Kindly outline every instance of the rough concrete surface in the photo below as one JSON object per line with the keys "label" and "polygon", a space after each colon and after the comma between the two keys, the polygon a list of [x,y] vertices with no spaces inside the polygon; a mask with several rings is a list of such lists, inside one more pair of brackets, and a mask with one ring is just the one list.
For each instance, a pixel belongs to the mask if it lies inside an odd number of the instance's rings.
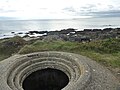
{"label": "rough concrete surface", "polygon": [[0,90],[25,90],[22,88],[22,84],[25,78],[33,72],[35,72],[35,71],[47,68],[51,68],[60,70],[64,72],[69,78],[69,82],[67,86],[62,89],[63,90],[120,90],[120,85],[117,79],[112,75],[110,71],[104,67],[86,57],[79,55],[76,54],[63,52],[50,51],[48,52],[40,52],[22,55],[15,55],[7,59],[0,62]]}

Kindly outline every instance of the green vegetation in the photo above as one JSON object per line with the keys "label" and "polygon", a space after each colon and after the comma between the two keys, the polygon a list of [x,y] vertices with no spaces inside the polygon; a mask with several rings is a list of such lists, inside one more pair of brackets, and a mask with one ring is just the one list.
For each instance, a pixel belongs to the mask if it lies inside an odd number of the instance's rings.
{"label": "green vegetation", "polygon": [[73,42],[65,41],[44,41],[40,40],[32,41],[34,40],[27,42],[22,39],[22,38],[17,36],[13,38],[0,40],[0,60],[1,60],[10,56],[15,53],[24,54],[35,52],[44,51],[62,51],[75,53],[83,55],[88,57],[108,67],[116,68],[120,68],[120,39],[109,39],[97,41],[88,42],[84,43]]}
{"label": "green vegetation", "polygon": [[61,51],[70,52],[74,53],[81,54],[90,58],[100,63],[106,65],[104,66],[113,67],[120,67],[120,39],[105,39],[107,40],[96,41],[84,43],[73,42],[63,41],[54,41],[50,42],[46,41],[43,42],[43,41],[38,40],[32,44],[28,45],[25,45],[19,52],[20,54],[24,54],[29,53],[41,51]]}
{"label": "green vegetation", "polygon": [[9,39],[4,39],[0,40],[0,62],[3,58],[4,59],[12,55],[13,54],[18,52],[26,43],[21,37],[17,36]]}

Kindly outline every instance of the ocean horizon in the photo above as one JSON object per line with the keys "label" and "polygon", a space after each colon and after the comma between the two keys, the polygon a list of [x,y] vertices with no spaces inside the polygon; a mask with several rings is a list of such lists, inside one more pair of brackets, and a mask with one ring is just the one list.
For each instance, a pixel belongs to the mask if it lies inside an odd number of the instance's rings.
{"label": "ocean horizon", "polygon": [[[22,34],[24,35],[20,34],[22,35],[20,36],[24,36],[26,32],[31,31],[53,31],[71,28],[77,29],[79,31],[86,29],[95,29],[112,28],[120,28],[120,18],[118,17],[114,18],[90,18],[84,19],[86,18],[80,19],[47,19],[25,20],[0,20],[0,38],[12,37],[17,34],[20,33],[24,33]],[[14,34],[10,32],[15,32]]]}

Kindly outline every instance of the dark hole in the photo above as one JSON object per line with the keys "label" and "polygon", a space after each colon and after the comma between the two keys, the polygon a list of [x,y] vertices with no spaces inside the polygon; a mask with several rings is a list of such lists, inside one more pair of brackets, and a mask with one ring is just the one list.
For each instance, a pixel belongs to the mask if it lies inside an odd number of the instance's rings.
{"label": "dark hole", "polygon": [[68,84],[69,80],[68,76],[63,72],[59,70],[55,69],[48,68],[46,69],[39,70],[35,72],[34,72],[27,77],[23,82],[23,86],[24,90],[60,90],[66,86]]}

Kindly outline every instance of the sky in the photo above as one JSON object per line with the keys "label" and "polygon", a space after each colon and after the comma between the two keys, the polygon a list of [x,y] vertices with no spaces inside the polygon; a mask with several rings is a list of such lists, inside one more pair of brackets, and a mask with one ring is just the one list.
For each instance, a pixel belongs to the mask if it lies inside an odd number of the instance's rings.
{"label": "sky", "polygon": [[87,18],[104,17],[102,18],[109,17],[120,17],[120,0],[0,0],[0,19],[34,19],[63,19],[80,18]]}

